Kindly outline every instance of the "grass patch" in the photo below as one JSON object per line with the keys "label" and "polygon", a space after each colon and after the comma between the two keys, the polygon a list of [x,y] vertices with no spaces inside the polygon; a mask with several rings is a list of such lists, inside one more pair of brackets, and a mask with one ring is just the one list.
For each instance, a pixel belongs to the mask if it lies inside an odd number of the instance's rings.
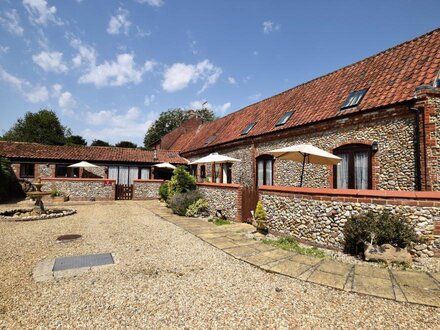
{"label": "grass patch", "polygon": [[322,250],[315,247],[304,247],[300,246],[296,240],[292,237],[286,236],[287,237],[282,237],[277,240],[268,240],[266,239],[262,241],[263,243],[277,247],[286,250],[295,252],[299,254],[316,257],[321,258],[325,258],[325,254]]}
{"label": "grass patch", "polygon": [[233,222],[227,220],[216,218],[215,218],[208,220],[208,221],[218,226],[230,224]]}

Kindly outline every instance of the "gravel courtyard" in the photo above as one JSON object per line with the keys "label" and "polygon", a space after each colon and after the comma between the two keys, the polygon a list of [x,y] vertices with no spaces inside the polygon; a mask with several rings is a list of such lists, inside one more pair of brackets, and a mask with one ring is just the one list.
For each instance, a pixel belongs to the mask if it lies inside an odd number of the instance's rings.
{"label": "gravel courtyard", "polygon": [[[348,328],[425,329],[440,328],[440,310],[435,308],[403,303],[345,292],[265,272],[230,256],[195,237],[182,229],[159,218],[149,211],[149,202],[123,201],[117,202],[85,203],[73,206],[79,213],[70,217],[30,222],[0,222],[0,329],[39,328],[92,328],[96,329],[131,328],[168,329],[172,328],[203,329],[209,328],[228,329]],[[86,272],[80,276],[45,282],[34,282],[32,272],[37,263],[43,259],[106,252],[115,253],[117,264]],[[81,234],[83,239],[67,243],[57,243],[55,238],[65,234]],[[1,209],[16,209],[16,205],[1,205]]]}

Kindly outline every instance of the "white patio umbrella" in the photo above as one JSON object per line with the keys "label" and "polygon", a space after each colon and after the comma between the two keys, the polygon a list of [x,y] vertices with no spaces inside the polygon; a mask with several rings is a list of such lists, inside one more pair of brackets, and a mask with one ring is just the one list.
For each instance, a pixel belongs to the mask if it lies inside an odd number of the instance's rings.
{"label": "white patio umbrella", "polygon": [[[205,164],[210,163],[214,165],[217,164],[228,163],[232,163],[241,162],[241,160],[227,156],[216,153],[212,153],[207,156],[201,158],[189,163],[190,165],[201,164]],[[213,182],[217,181],[216,180],[216,176],[214,171],[214,178]]]}
{"label": "white patio umbrella", "polygon": [[160,168],[173,169],[173,171],[177,167],[167,162],[163,162],[165,163],[161,163],[153,165],[155,167]]}
{"label": "white patio umbrella", "polygon": [[278,159],[285,160],[291,160],[303,163],[302,164],[302,168],[300,182],[300,187],[302,187],[304,173],[305,163],[319,164],[326,165],[337,165],[341,160],[341,158],[321,149],[314,146],[310,144],[301,144],[283,148],[270,151],[268,152],[273,155]]}
{"label": "white patio umbrella", "polygon": [[99,166],[92,164],[86,161],[81,161],[81,162],[70,165],[68,167],[78,168],[82,167],[83,168],[94,168],[99,167]]}

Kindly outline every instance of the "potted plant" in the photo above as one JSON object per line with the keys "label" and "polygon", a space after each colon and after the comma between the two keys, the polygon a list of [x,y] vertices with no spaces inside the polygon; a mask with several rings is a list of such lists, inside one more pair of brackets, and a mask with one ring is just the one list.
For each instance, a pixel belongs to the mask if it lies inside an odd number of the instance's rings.
{"label": "potted plant", "polygon": [[256,207],[255,212],[253,212],[253,219],[254,225],[260,233],[266,235],[268,232],[267,222],[266,217],[266,213],[264,209],[263,205],[261,201],[258,201]]}
{"label": "potted plant", "polygon": [[69,200],[68,196],[67,196],[62,192],[55,189],[56,190],[52,190],[51,195],[52,201],[55,202],[64,202]]}

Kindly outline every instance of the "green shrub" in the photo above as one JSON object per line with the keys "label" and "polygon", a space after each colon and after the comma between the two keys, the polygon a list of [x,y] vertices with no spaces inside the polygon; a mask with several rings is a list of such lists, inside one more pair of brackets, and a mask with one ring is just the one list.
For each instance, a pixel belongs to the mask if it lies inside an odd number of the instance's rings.
{"label": "green shrub", "polygon": [[9,160],[5,158],[0,157],[0,183],[1,181],[0,188],[0,200],[6,199],[10,191],[11,186],[13,177],[11,171],[11,165]]}
{"label": "green shrub", "polygon": [[169,184],[167,183],[163,183],[159,188],[159,193],[160,197],[164,202],[168,202],[169,194]]}
{"label": "green shrub", "polygon": [[196,181],[194,177],[181,166],[178,166],[174,171],[171,179],[169,182],[169,198],[176,194],[186,193],[187,192],[192,191],[196,189]]}
{"label": "green shrub", "polygon": [[324,251],[316,247],[310,247],[302,246],[292,237],[290,236],[281,237],[276,240],[270,240],[266,239],[262,241],[263,243],[280,248],[289,251],[297,252],[299,254],[322,258],[326,257]]}
{"label": "green shrub", "polygon": [[197,201],[197,200],[202,198],[200,192],[196,191],[190,191],[188,192],[182,193],[178,193],[174,195],[170,198],[169,204],[173,212],[174,213],[182,216],[186,215],[186,212],[189,206]]}
{"label": "green shrub", "polygon": [[201,214],[202,213],[206,213],[208,210],[209,205],[207,200],[203,198],[200,198],[193,203],[187,208],[186,215],[188,217],[194,217]]}
{"label": "green shrub", "polygon": [[265,230],[267,229],[266,222],[266,213],[264,209],[263,205],[261,201],[258,201],[256,207],[254,215],[254,218],[256,222],[257,228],[261,230]]}
{"label": "green shrub", "polygon": [[408,225],[403,217],[398,215],[393,215],[386,211],[379,214],[371,212],[364,214],[351,217],[346,223],[344,229],[345,244],[344,245],[344,251],[356,255],[364,252],[366,243],[369,242],[380,245],[385,244],[390,244],[394,246],[403,248],[412,241],[416,241],[416,236],[413,228]]}

